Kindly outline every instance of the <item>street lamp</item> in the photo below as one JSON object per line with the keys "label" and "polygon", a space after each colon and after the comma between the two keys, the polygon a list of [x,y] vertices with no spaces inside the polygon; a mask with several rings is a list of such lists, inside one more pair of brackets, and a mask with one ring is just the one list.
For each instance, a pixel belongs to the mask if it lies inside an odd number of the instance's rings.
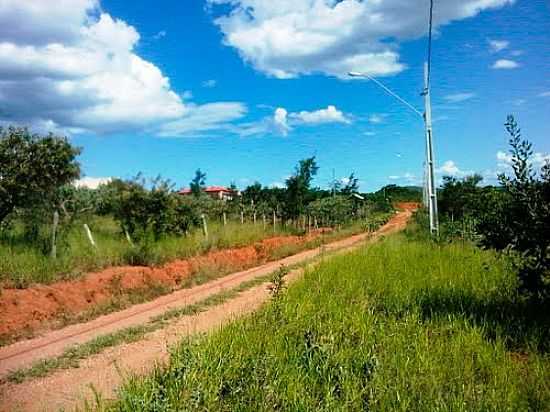
{"label": "street lamp", "polygon": [[437,195],[435,183],[435,167],[433,145],[433,137],[431,111],[431,104],[428,74],[428,63],[424,64],[424,91],[420,94],[424,97],[425,107],[425,113],[421,112],[408,102],[375,78],[365,73],[355,72],[348,72],[349,77],[359,77],[368,79],[372,81],[380,87],[387,93],[398,100],[407,107],[422,118],[425,126],[426,144],[426,188],[427,205],[429,210],[430,230],[432,234],[438,234],[439,230],[437,200]]}

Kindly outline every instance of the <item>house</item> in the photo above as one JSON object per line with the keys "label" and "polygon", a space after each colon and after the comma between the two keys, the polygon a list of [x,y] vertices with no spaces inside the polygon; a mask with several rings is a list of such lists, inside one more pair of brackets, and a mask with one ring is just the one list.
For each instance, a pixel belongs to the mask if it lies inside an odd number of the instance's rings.
{"label": "house", "polygon": [[[215,199],[224,200],[232,200],[235,196],[239,196],[240,193],[229,188],[221,186],[210,186],[203,190],[206,194]],[[182,189],[177,193],[184,196],[192,195],[191,189],[187,188],[186,189]]]}

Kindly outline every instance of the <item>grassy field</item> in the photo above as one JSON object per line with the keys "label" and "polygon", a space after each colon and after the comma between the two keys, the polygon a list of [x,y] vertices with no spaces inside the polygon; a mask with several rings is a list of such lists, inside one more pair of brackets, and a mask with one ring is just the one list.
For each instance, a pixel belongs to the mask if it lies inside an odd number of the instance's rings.
{"label": "grassy field", "polygon": [[279,410],[302,411],[398,410],[407,411],[531,411],[550,410],[550,324],[548,308],[531,307],[516,294],[516,281],[506,263],[492,254],[461,243],[439,245],[400,234],[347,255],[331,259],[311,271],[257,314],[229,325],[212,335],[183,342],[174,350],[168,368],[159,368],[150,376],[129,381],[115,403],[100,403],[97,408],[116,411],[170,411],[174,410],[265,411]]}
{"label": "grassy field", "polygon": [[[248,222],[228,222],[226,226],[218,222],[210,222],[208,226],[209,235],[207,240],[200,229],[196,229],[186,236],[171,236],[140,246],[131,246],[113,220],[107,217],[95,217],[89,224],[98,247],[91,246],[81,225],[74,227],[69,233],[65,234],[60,242],[58,256],[55,260],[38,247],[32,247],[24,239],[21,232],[16,229],[6,233],[0,232],[0,285],[5,284],[16,287],[25,287],[34,283],[49,283],[57,281],[77,278],[84,273],[112,266],[127,265],[157,265],[176,259],[182,259],[202,254],[212,250],[245,246],[273,236],[305,234],[303,231],[277,224],[275,230],[269,224],[265,228],[261,222],[255,224]],[[368,222],[357,221],[325,235],[315,243],[319,244],[371,229],[374,230],[386,221],[390,214],[380,213],[371,217]],[[316,246],[313,244],[291,245],[276,250],[273,259],[295,253],[300,250]]]}
{"label": "grassy field", "polygon": [[216,222],[209,222],[209,238],[205,239],[201,230],[196,230],[186,237],[168,237],[147,245],[146,250],[131,246],[120,232],[119,228],[112,219],[95,217],[89,224],[98,247],[92,248],[81,225],[75,227],[61,240],[57,259],[52,259],[39,248],[29,246],[17,229],[3,235],[0,241],[0,283],[9,283],[18,287],[24,287],[32,283],[50,283],[57,280],[75,278],[83,273],[107,267],[128,264],[145,263],[154,265],[176,259],[197,255],[213,249],[217,249],[244,246],[270,236],[297,233],[290,228],[282,228],[279,224],[274,232],[272,227],[263,228],[263,224],[241,223],[229,222],[226,227]]}

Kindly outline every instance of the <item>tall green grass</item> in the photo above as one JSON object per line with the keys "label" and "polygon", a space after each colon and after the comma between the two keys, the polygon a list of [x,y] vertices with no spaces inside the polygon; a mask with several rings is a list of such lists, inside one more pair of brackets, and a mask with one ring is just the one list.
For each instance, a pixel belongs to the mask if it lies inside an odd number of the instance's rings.
{"label": "tall green grass", "polygon": [[226,227],[217,222],[209,222],[209,236],[207,240],[199,229],[184,237],[176,236],[168,236],[156,242],[149,242],[144,246],[131,246],[112,219],[95,217],[89,224],[98,247],[94,249],[90,244],[81,225],[76,226],[61,237],[58,248],[58,257],[53,259],[39,247],[30,244],[24,240],[22,233],[16,227],[10,234],[4,234],[0,242],[0,283],[6,283],[18,287],[25,287],[33,283],[50,283],[58,280],[73,279],[84,273],[110,266],[129,264],[140,264],[157,265],[171,260],[193,256],[215,249],[244,246],[274,235],[297,233],[294,229],[277,226],[275,231],[269,225],[264,231],[263,224],[241,223],[229,222]]}
{"label": "tall green grass", "polygon": [[479,250],[467,244],[438,245],[428,241],[413,240],[397,235],[347,255],[332,258],[310,272],[262,310],[211,335],[185,341],[175,348],[167,368],[158,367],[151,376],[129,380],[115,403],[98,405],[99,409],[118,411],[164,411],[187,410],[216,411],[352,411],[356,410],[449,411],[529,411],[550,410],[549,308],[532,308],[517,295],[515,278],[504,261],[492,253]]}

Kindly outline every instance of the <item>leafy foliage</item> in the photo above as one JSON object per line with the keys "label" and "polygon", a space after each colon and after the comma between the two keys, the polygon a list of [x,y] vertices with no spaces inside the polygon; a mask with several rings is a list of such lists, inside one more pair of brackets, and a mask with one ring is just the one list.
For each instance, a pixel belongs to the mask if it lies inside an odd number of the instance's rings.
{"label": "leafy foliage", "polygon": [[522,290],[532,297],[543,298],[549,294],[550,262],[550,163],[546,163],[538,174],[534,171],[531,160],[533,152],[531,143],[522,138],[520,129],[513,116],[508,116],[505,126],[510,136],[509,140],[513,177],[502,173],[499,177],[500,187],[478,187],[482,177],[476,175],[459,180],[447,176],[441,192],[440,210],[452,219],[473,220],[476,232],[480,235],[480,241],[483,246],[511,252],[514,256]]}
{"label": "leafy foliage", "polygon": [[206,173],[202,172],[201,169],[197,169],[194,177],[190,183],[190,187],[191,191],[195,196],[199,196],[202,191],[204,191],[205,187],[206,179]]}
{"label": "leafy foliage", "polygon": [[300,161],[293,175],[286,180],[286,199],[284,211],[286,219],[296,219],[304,210],[304,208],[307,203],[307,197],[313,178],[317,174],[318,168],[315,157],[311,157]]}
{"label": "leafy foliage", "polygon": [[75,159],[81,150],[73,147],[65,138],[53,135],[42,136],[30,133],[28,129],[11,127],[7,129],[0,129],[0,223],[17,208],[27,208],[53,201],[59,188],[72,182],[80,176],[80,167]]}

